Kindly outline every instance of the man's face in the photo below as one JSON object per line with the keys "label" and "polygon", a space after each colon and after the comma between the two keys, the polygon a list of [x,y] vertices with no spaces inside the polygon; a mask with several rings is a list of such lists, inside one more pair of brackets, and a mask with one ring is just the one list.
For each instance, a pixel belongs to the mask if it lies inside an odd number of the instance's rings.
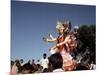
{"label": "man's face", "polygon": [[44,55],[43,57],[45,60],[46,56],[46,55]]}

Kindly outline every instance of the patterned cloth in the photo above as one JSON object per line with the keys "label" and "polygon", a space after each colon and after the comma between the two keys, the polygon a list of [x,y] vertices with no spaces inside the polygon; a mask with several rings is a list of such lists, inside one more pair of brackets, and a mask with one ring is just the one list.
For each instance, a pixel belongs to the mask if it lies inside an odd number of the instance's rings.
{"label": "patterned cloth", "polygon": [[11,75],[17,75],[18,71],[18,66],[17,68],[16,64],[14,64],[11,70]]}
{"label": "patterned cloth", "polygon": [[[58,49],[63,59],[63,69],[66,70],[72,70],[73,68],[73,59],[72,61],[73,57],[70,55],[68,45],[66,41],[68,40],[65,40],[64,36],[62,35],[58,37],[58,45],[59,43]],[[63,42],[65,43],[62,43]]]}

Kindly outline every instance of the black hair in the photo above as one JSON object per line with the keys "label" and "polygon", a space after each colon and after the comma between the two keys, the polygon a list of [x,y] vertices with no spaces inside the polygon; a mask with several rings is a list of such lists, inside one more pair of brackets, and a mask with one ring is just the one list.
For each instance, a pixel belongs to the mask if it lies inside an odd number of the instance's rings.
{"label": "black hair", "polygon": [[63,62],[62,55],[61,57],[60,53],[56,53],[54,54],[49,57],[49,62],[52,66],[53,70],[55,69],[62,68]]}
{"label": "black hair", "polygon": [[77,71],[78,70],[89,70],[86,66],[79,64],[78,65],[75,70]]}
{"label": "black hair", "polygon": [[43,56],[47,56],[46,52],[45,54],[44,52]]}

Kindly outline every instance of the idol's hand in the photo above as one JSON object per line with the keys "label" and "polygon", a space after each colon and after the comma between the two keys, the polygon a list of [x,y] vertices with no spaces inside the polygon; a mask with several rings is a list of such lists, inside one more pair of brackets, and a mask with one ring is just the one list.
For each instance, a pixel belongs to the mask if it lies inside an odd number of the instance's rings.
{"label": "idol's hand", "polygon": [[49,42],[46,40],[48,39],[44,37],[42,38],[44,42]]}

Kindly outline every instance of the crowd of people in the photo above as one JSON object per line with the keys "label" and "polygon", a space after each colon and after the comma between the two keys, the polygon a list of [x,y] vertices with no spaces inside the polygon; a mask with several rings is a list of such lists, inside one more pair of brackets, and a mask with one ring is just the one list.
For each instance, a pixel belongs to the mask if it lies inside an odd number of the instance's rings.
{"label": "crowd of people", "polygon": [[[36,63],[34,59],[30,60],[25,63],[26,62],[22,59],[18,60],[18,59],[14,61],[11,61],[11,75],[24,74],[40,73],[55,72],[66,72],[63,68],[63,59],[60,53],[55,53],[48,57],[47,58],[47,54],[45,53],[44,53],[42,58],[40,59],[42,60],[37,60]],[[94,70],[95,68],[95,64],[94,64],[92,60],[92,62],[87,64],[87,65],[82,64],[82,63],[77,61],[77,64],[74,65],[74,69],[71,71],[84,70]]]}
{"label": "crowd of people", "polygon": [[[11,63],[12,67],[11,65],[11,75],[16,75],[16,73],[25,73],[23,74],[32,73],[37,73],[52,72],[63,72],[67,71],[80,70],[86,70],[95,69],[95,65],[94,62],[89,60],[89,63],[83,64],[82,65],[82,61],[80,60],[82,60],[79,55],[80,54],[76,55],[75,54],[74,52],[78,50],[76,50],[77,48],[77,40],[78,26],[74,27],[74,31],[71,30],[72,26],[71,27],[71,22],[68,20],[63,22],[58,21],[57,24],[56,28],[58,32],[59,35],[56,38],[51,35],[53,34],[49,34],[49,37],[43,37],[43,41],[49,43],[55,43],[55,45],[49,49],[49,50],[51,54],[51,56],[47,57],[47,54],[45,53],[43,54],[43,58],[41,60],[37,60],[37,63],[34,62],[34,58],[32,61],[32,63],[31,63],[30,59],[27,63],[23,64],[23,60],[21,58],[20,62],[19,60],[13,61]],[[86,58],[88,58],[87,56]],[[77,58],[78,57],[80,58]]]}

